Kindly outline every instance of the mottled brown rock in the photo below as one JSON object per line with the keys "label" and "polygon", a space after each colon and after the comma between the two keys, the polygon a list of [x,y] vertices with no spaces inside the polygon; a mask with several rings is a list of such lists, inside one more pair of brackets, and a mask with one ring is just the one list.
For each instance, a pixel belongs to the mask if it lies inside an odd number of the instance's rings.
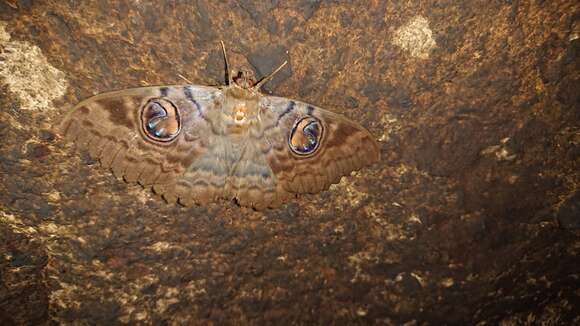
{"label": "mottled brown rock", "polygon": [[[0,261],[0,324],[84,323],[89,324],[145,323],[154,324],[519,324],[569,325],[578,323],[578,231],[574,217],[579,179],[579,78],[580,4],[576,1],[311,1],[307,0],[275,1],[12,1],[0,0]],[[148,190],[125,184],[49,132],[73,104],[96,93],[135,86],[183,83],[185,78],[197,84],[223,84],[223,64],[218,41],[225,42],[234,68],[266,70],[288,56],[292,73],[270,85],[275,95],[299,99],[342,114],[364,125],[381,141],[381,163],[347,178],[326,193],[298,198],[280,209],[259,212],[238,207],[233,203],[187,208],[166,204]]]}
{"label": "mottled brown rock", "polygon": [[47,282],[46,264],[48,259],[45,247],[41,243],[40,239],[32,237],[19,229],[2,223],[0,227],[0,324],[4,325],[29,324],[44,324],[48,320],[49,308],[49,288]]}

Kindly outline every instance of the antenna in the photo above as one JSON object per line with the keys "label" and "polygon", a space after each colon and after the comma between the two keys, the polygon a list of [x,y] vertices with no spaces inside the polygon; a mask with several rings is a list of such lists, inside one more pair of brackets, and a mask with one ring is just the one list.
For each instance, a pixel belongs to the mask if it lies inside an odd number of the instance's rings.
{"label": "antenna", "polygon": [[232,78],[230,69],[227,55],[224,43],[223,41],[220,41],[222,48],[224,58],[225,62],[226,78],[226,85],[228,85],[228,86],[232,84]]}
{"label": "antenna", "polygon": [[284,61],[281,65],[268,75],[259,80],[252,88],[252,89],[257,90],[259,90],[261,86],[262,86],[267,82],[272,79],[275,75],[277,73],[288,63],[288,61]]}

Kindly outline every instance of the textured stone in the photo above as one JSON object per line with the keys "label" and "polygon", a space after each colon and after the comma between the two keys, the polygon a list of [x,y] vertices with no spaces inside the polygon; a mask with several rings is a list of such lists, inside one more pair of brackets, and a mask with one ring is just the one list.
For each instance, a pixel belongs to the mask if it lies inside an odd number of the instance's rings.
{"label": "textured stone", "polygon": [[[206,1],[5,1],[0,1],[0,243],[0,324],[406,324],[577,324],[578,231],[575,227],[578,173],[578,11],[578,1],[368,1]],[[167,204],[146,188],[121,182],[49,131],[78,100],[104,91],[137,86],[184,83],[182,76],[196,84],[224,83],[219,40],[225,42],[233,68],[255,69],[263,75],[287,58],[292,66],[269,85],[276,95],[298,99],[346,115],[367,127],[382,143],[382,162],[347,178],[325,193],[300,197],[280,209],[258,212],[227,202],[206,207],[185,208]]]}

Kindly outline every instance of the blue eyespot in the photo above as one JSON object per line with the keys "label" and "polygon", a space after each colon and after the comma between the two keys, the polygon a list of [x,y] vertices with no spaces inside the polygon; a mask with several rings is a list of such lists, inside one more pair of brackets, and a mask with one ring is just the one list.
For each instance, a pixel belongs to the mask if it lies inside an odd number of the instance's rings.
{"label": "blue eyespot", "polygon": [[165,129],[163,128],[159,128],[161,129],[155,130],[155,134],[156,136],[161,138],[162,137],[163,137],[165,133]]}
{"label": "blue eyespot", "polygon": [[317,119],[312,117],[304,117],[297,121],[294,126],[288,140],[290,149],[296,154],[301,155],[311,155],[318,149],[322,135],[323,130],[321,122]]}
{"label": "blue eyespot", "polygon": [[178,111],[174,104],[166,99],[152,99],[144,106],[141,112],[141,120],[145,134],[152,140],[166,142],[171,141],[177,137],[181,129],[181,119]]}
{"label": "blue eyespot", "polygon": [[166,115],[167,114],[162,114],[164,115],[156,116],[154,117],[149,120],[147,124],[148,129],[150,129],[154,130],[156,126],[159,122],[163,120],[163,119]]}

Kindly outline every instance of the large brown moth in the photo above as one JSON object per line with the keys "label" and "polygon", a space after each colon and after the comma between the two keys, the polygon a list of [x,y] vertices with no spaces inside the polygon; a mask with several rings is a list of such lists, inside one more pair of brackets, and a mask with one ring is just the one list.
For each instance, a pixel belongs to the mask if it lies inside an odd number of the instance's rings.
{"label": "large brown moth", "polygon": [[78,148],[85,149],[105,167],[111,168],[114,174],[128,182],[150,187],[169,202],[178,202],[183,205],[206,204],[220,199],[235,200],[240,205],[260,209],[279,206],[300,193],[317,193],[340,181],[341,177],[379,160],[380,154],[378,144],[366,129],[342,116],[306,103],[286,98],[262,95],[259,88],[284,66],[286,62],[269,75],[256,82],[249,72],[243,71],[232,77],[225,49],[222,42],[226,71],[227,85],[219,87],[180,85],[143,87],[103,93],[84,100],[75,106],[59,126],[59,132],[75,143]]}

